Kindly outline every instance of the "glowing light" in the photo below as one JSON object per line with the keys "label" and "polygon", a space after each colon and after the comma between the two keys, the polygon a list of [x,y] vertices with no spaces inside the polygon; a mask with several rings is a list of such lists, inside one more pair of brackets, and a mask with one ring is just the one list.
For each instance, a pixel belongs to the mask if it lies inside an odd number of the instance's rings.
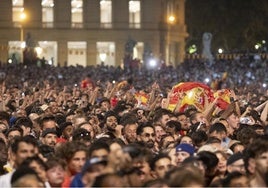
{"label": "glowing light", "polygon": [[218,51],[219,54],[222,54],[223,53],[223,49],[219,48]]}
{"label": "glowing light", "polygon": [[156,61],[157,60],[151,59],[149,61],[149,66],[152,67],[156,67],[157,64]]}
{"label": "glowing light", "polygon": [[38,56],[40,56],[42,54],[43,50],[41,47],[36,47],[35,50]]}
{"label": "glowing light", "polygon": [[105,53],[101,53],[100,52],[99,57],[102,62],[106,62],[105,61],[107,57],[107,54]]}
{"label": "glowing light", "polygon": [[168,22],[170,23],[174,23],[175,21],[175,17],[172,15],[168,17]]}
{"label": "glowing light", "polygon": [[11,64],[12,63],[12,59],[8,59],[8,63]]}
{"label": "glowing light", "polygon": [[267,86],[266,82],[265,84],[264,82],[262,85],[263,88],[266,88]]}
{"label": "glowing light", "polygon": [[20,15],[21,22],[22,20],[23,22],[26,18],[26,15],[23,11]]}
{"label": "glowing light", "polygon": [[195,53],[197,50],[197,46],[194,44],[190,46],[188,50],[190,54]]}
{"label": "glowing light", "polygon": [[24,41],[20,43],[22,44],[20,45],[23,50],[26,46],[26,43]]}
{"label": "glowing light", "polygon": [[204,82],[207,83],[211,82],[210,81],[210,79],[209,78],[205,78]]}
{"label": "glowing light", "polygon": [[258,50],[261,46],[260,42],[259,44],[258,42],[255,46],[255,49]]}

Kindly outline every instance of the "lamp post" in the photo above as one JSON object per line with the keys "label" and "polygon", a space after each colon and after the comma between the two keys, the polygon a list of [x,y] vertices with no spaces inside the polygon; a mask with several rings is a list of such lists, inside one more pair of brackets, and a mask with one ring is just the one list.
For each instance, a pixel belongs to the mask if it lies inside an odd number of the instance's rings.
{"label": "lamp post", "polygon": [[23,23],[26,18],[26,15],[23,11],[20,15],[20,24],[21,22],[20,29],[20,41],[23,42],[24,40],[24,34],[23,27]]}
{"label": "lamp post", "polygon": [[170,40],[171,42],[170,37],[170,33],[171,27],[175,22],[176,21],[175,16],[171,15],[169,15],[167,19],[167,37],[166,52],[166,62],[168,66],[170,63],[170,50],[171,52],[170,47]]}
{"label": "lamp post", "polygon": [[26,46],[24,41],[24,37],[23,22],[24,22],[26,18],[26,15],[23,11],[20,15],[20,40],[21,54],[21,61],[23,64],[23,50],[25,47]]}

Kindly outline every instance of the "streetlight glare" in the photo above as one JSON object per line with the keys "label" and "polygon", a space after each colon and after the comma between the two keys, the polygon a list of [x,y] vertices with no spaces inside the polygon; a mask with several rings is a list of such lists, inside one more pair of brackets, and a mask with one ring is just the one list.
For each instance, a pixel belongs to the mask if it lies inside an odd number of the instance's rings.
{"label": "streetlight glare", "polygon": [[175,17],[172,15],[168,17],[168,22],[170,23],[174,23],[175,21]]}
{"label": "streetlight glare", "polygon": [[22,21],[26,19],[26,15],[23,11],[20,15],[20,18]]}
{"label": "streetlight glare", "polygon": [[222,54],[223,53],[223,49],[221,48],[219,48],[218,51],[219,54]]}

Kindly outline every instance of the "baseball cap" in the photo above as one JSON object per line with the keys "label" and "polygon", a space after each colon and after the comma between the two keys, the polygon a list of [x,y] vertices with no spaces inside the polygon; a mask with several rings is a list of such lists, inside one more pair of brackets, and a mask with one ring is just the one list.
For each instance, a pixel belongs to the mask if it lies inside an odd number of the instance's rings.
{"label": "baseball cap", "polygon": [[42,132],[41,137],[44,137],[48,134],[53,134],[57,135],[57,131],[54,129],[46,129]]}
{"label": "baseball cap", "polygon": [[239,153],[236,153],[230,156],[227,160],[227,165],[230,165],[241,159],[243,159],[243,154],[241,152],[237,152]]}
{"label": "baseball cap", "polygon": [[176,152],[180,152],[183,151],[189,153],[191,155],[193,155],[195,150],[195,149],[192,145],[184,143],[182,143],[176,146]]}

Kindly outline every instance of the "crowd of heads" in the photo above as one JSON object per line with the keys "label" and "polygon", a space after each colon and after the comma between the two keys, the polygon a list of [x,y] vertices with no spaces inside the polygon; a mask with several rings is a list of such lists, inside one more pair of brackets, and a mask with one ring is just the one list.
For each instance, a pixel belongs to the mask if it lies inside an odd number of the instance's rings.
{"label": "crowd of heads", "polygon": [[[164,66],[156,70],[148,70],[141,67],[130,70],[125,70],[118,67],[97,66],[81,67],[52,67],[46,65],[42,67],[17,65],[2,65],[1,70],[5,75],[1,81],[0,118],[0,187],[193,187],[268,187],[268,95],[267,88],[264,87],[267,65],[265,61],[258,62],[241,59],[232,61],[219,61],[209,65],[193,60],[176,67]],[[229,88],[232,92],[232,100],[226,109],[221,109],[212,103],[206,105],[203,111],[192,105],[182,110],[170,110],[163,101],[169,101],[172,86],[180,82],[193,81],[203,82],[208,75],[217,89]],[[134,95],[138,92],[143,92],[150,96],[145,104]],[[222,77],[223,72],[228,72],[227,77]]]}

